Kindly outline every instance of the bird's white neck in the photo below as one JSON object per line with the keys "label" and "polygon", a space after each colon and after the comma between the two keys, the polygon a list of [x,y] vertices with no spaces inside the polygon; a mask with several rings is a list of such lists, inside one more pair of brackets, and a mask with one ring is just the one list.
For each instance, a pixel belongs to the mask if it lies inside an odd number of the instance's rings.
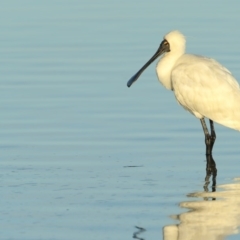
{"label": "bird's white neck", "polygon": [[173,90],[172,84],[171,77],[172,70],[174,66],[177,61],[184,53],[184,48],[183,51],[173,52],[166,53],[159,61],[157,64],[156,69],[157,75],[160,82],[165,88],[169,90]]}

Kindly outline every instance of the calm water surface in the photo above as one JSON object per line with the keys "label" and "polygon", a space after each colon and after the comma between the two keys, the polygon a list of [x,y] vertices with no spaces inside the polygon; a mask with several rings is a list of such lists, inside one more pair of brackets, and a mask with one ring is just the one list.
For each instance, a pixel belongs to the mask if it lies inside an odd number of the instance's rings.
{"label": "calm water surface", "polygon": [[188,52],[210,56],[217,59],[232,71],[236,78],[240,80],[240,51],[239,47],[240,29],[239,2],[202,1],[198,3],[187,1],[154,1],[148,2],[130,1],[56,1],[12,1],[4,2],[1,7],[0,90],[1,127],[0,142],[1,159],[0,186],[0,239],[89,239],[166,239],[239,239],[240,213],[239,187],[240,167],[240,136],[238,132],[216,125],[217,139],[214,151],[214,158],[217,163],[218,172],[216,192],[212,193],[211,181],[207,192],[203,190],[205,174],[205,146],[200,122],[177,105],[171,92],[167,91],[158,83],[153,64],[129,90],[125,83],[155,52],[164,34],[173,29],[179,29],[187,36]]}

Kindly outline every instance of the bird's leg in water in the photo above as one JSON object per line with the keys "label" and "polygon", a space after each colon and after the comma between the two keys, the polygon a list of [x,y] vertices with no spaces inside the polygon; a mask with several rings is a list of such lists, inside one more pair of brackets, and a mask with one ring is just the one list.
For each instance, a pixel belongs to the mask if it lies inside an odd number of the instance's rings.
{"label": "bird's leg in water", "polygon": [[[214,138],[210,135],[205,122],[204,118],[203,117],[202,119],[200,119],[203,129],[205,136],[206,152],[206,156],[211,155],[212,155],[212,150],[214,142],[212,139]],[[212,125],[211,127],[211,132],[212,130]],[[214,130],[213,128],[213,131],[215,134]]]}
{"label": "bird's leg in water", "polygon": [[207,164],[206,165],[206,177],[205,179],[206,183],[208,182],[211,175],[212,175],[213,185],[213,189],[216,185],[216,182],[215,184],[217,174],[217,170],[215,162],[212,156],[213,155],[206,155]]}

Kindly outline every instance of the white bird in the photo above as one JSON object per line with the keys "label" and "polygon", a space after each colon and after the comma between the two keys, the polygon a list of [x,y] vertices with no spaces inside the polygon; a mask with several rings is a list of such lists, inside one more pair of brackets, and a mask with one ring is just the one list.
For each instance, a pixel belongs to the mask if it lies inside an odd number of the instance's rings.
{"label": "white bird", "polygon": [[[164,54],[157,64],[156,71],[159,80],[165,88],[173,91],[178,102],[181,106],[192,114],[197,118],[200,119],[205,136],[206,152],[207,157],[212,155],[212,150],[216,137],[213,121],[225,126],[236,130],[240,130],[240,88],[238,83],[229,70],[213,59],[191,54],[185,54],[185,49],[186,41],[184,35],[178,31],[172,31],[166,34],[157,51],[147,63],[128,81],[127,86],[130,87],[139,77],[144,70],[156,59],[161,55]],[[209,119],[211,132],[209,133],[204,119],[205,117]]]}

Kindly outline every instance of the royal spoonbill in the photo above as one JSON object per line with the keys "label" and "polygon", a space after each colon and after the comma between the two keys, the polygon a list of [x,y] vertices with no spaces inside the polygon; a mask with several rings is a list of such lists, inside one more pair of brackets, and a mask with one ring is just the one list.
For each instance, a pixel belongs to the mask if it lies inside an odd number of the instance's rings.
{"label": "royal spoonbill", "polygon": [[[163,40],[156,52],[148,62],[128,81],[127,86],[130,87],[139,77],[146,68],[156,59],[163,54],[163,56],[157,64],[156,69],[157,75],[159,80],[165,88],[173,91],[178,103],[184,108],[200,120],[205,135],[206,153],[207,156],[212,155],[212,151],[216,136],[214,128],[214,122],[236,130],[240,130],[240,89],[238,83],[229,70],[213,59],[201,56],[190,54],[185,54],[185,49],[186,41],[184,35],[180,32],[175,30],[170,32],[164,36]],[[210,134],[205,122],[204,118],[208,118],[210,123]]]}

